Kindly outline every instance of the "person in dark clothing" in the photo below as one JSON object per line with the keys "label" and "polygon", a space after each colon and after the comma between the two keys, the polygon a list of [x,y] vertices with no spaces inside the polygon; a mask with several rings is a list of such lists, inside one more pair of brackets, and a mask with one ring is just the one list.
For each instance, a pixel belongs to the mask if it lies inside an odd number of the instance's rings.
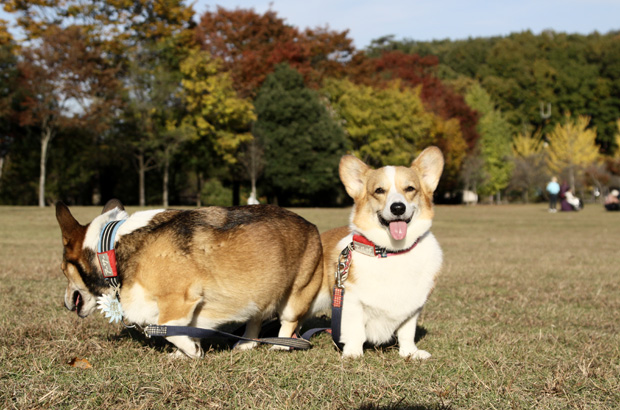
{"label": "person in dark clothing", "polygon": [[561,208],[562,211],[578,211],[583,208],[583,204],[581,200],[575,196],[569,186],[565,183],[563,183],[560,188]]}
{"label": "person in dark clothing", "polygon": [[611,211],[620,211],[620,192],[616,189],[612,189],[605,199],[605,203],[604,205],[606,210]]}

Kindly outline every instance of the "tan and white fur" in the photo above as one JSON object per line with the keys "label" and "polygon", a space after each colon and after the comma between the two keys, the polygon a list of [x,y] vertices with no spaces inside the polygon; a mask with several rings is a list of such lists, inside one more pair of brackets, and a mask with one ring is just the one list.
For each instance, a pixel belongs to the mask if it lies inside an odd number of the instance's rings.
{"label": "tan and white fur", "polygon": [[[278,314],[281,325],[279,337],[292,337],[322,284],[322,253],[319,234],[315,226],[294,213],[274,206],[262,205],[229,208],[215,207],[191,210],[149,210],[128,215],[119,201],[113,199],[105,207],[102,214],[85,226],[79,224],[63,203],[56,204],[56,214],[61,229],[64,248],[62,269],[68,281],[65,296],[65,306],[84,318],[95,310],[98,296],[114,292],[105,282],[96,255],[100,232],[106,223],[115,220],[126,220],[117,232],[115,248],[120,281],[120,299],[126,323],[189,326],[213,328],[232,322],[247,322],[245,337],[257,338],[262,321]],[[199,341],[182,335],[167,338],[184,355],[194,358],[204,355]],[[241,349],[252,348],[255,342],[239,344]]]}
{"label": "tan and white fur", "polygon": [[330,291],[334,284],[334,274],[340,252],[351,243],[353,234],[361,234],[376,245],[396,252],[408,249],[417,241],[417,245],[409,251],[381,258],[352,251],[352,259],[348,277],[346,281],[342,315],[341,340],[343,344],[343,357],[358,357],[362,355],[364,343],[381,344],[391,341],[396,335],[400,356],[421,359],[431,357],[428,352],[418,349],[414,341],[418,317],[434,285],[434,281],[442,263],[442,250],[430,230],[434,213],[432,199],[445,163],[438,147],[428,147],[412,163],[410,167],[388,166],[374,170],[352,155],[341,158],[339,173],[347,192],[354,200],[349,226],[333,229],[322,234],[324,258],[324,278],[322,288],[314,306],[315,311],[323,308],[330,300]]}

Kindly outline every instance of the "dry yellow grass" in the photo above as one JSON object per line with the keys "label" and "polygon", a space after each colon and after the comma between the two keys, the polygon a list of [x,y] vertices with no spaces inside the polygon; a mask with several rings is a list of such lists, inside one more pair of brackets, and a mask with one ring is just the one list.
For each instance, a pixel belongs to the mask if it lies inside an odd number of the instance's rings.
{"label": "dry yellow grass", "polygon": [[[99,314],[82,321],[64,309],[62,299],[65,283],[59,268],[62,247],[53,209],[0,207],[0,408],[15,409],[54,408],[109,408],[148,409],[152,408],[371,409],[568,409],[614,409],[620,402],[620,232],[620,214],[605,213],[601,206],[587,206],[583,213],[547,214],[544,205],[518,206],[438,207],[433,229],[445,252],[445,264],[421,322],[419,346],[434,355],[426,362],[404,361],[393,347],[370,349],[360,361],[342,361],[325,334],[314,339],[315,348],[307,352],[281,353],[261,348],[248,352],[230,351],[226,344],[215,344],[202,361],[171,360],[167,354],[170,347],[109,324]],[[322,229],[348,223],[348,209],[295,209]],[[73,208],[78,220],[84,223],[97,214],[101,208]],[[92,368],[73,367],[68,364],[75,358],[86,359]]]}

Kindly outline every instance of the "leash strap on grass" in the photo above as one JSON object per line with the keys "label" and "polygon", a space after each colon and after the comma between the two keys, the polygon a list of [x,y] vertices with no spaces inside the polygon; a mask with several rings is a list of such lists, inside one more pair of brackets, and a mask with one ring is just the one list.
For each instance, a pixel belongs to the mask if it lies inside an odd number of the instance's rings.
{"label": "leash strap on grass", "polygon": [[247,338],[222,331],[185,326],[173,326],[149,325],[143,330],[147,337],[160,337],[185,336],[202,339],[202,338],[223,337],[230,338],[242,341],[247,341],[287,347],[298,350],[309,350],[312,346],[308,340],[296,338],[271,337],[255,339]]}
{"label": "leash strap on grass", "polygon": [[331,334],[332,339],[338,348],[342,351],[342,343],[340,343],[340,339],[342,319],[342,308],[344,300],[344,287],[339,287],[335,286],[333,292],[332,305],[331,328],[318,328],[307,330],[301,337],[302,339],[309,340],[313,336],[318,333],[325,331]]}

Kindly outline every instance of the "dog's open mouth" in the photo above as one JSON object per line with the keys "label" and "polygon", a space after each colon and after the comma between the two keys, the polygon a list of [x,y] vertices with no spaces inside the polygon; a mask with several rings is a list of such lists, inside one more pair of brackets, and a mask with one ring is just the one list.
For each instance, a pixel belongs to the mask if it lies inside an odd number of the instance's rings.
{"label": "dog's open mouth", "polygon": [[378,216],[380,223],[389,228],[390,234],[394,240],[401,240],[406,237],[408,224],[411,220],[411,218],[404,220],[400,219],[388,221],[379,214]]}
{"label": "dog's open mouth", "polygon": [[73,303],[71,311],[75,310],[79,315],[80,310],[83,305],[83,300],[82,296],[78,290],[73,293],[72,300]]}

